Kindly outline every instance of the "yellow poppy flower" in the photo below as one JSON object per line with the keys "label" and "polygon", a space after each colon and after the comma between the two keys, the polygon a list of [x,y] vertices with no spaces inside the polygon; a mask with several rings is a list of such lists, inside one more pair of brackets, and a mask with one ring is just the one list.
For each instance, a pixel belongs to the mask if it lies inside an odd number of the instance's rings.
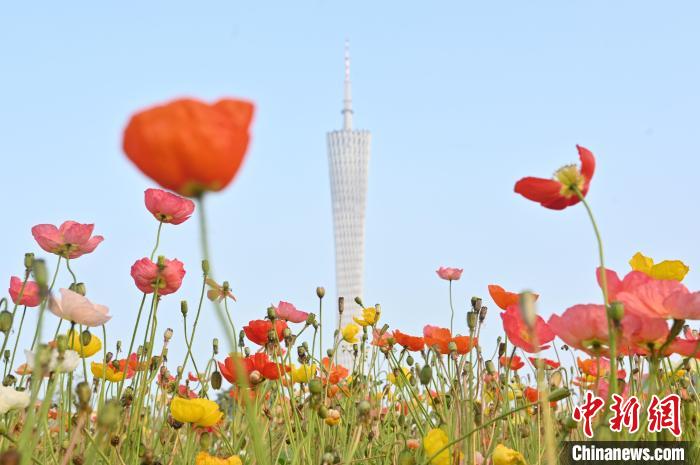
{"label": "yellow poppy flower", "polygon": [[242,462],[239,456],[235,455],[227,458],[221,458],[213,456],[204,451],[200,451],[197,455],[195,459],[195,465],[242,465]]}
{"label": "yellow poppy flower", "polygon": [[354,317],[353,316],[353,320],[362,327],[371,326],[375,325],[378,321],[380,315],[374,307],[370,307],[362,309],[362,318]]}
{"label": "yellow poppy flower", "polygon": [[520,452],[510,449],[501,444],[498,444],[495,449],[492,456],[493,465],[527,465],[523,456]]}
{"label": "yellow poppy flower", "polygon": [[317,365],[302,365],[298,367],[293,367],[290,372],[293,383],[307,383],[316,376],[317,369]]}
{"label": "yellow poppy flower", "polygon": [[359,342],[357,335],[360,329],[358,325],[351,323],[342,328],[341,334],[344,341],[351,344]]}
{"label": "yellow poppy flower", "polygon": [[444,449],[434,457],[432,456],[448,444],[449,440],[445,431],[439,428],[433,428],[427,433],[423,439],[423,446],[427,457],[433,457],[431,461],[431,465],[449,465],[451,460],[450,452],[449,448]]}
{"label": "yellow poppy flower", "polygon": [[216,402],[204,398],[187,399],[179,397],[175,397],[171,402],[170,407],[171,414],[174,419],[182,423],[190,423],[205,427],[209,427],[214,425],[219,422],[223,415]]}
{"label": "yellow poppy flower", "polygon": [[111,382],[118,382],[123,380],[125,374],[123,370],[119,369],[110,363],[106,364],[106,372],[105,369],[105,364],[96,362],[91,362],[91,371],[94,377],[97,378],[102,379],[103,377],[107,380]]}
{"label": "yellow poppy flower", "polygon": [[690,268],[679,260],[665,260],[659,263],[655,264],[652,258],[644,256],[641,252],[637,252],[632,258],[629,263],[633,270],[642,272],[655,279],[664,280],[669,280],[682,281],[688,272]]}
{"label": "yellow poppy flower", "polygon": [[90,342],[86,345],[82,345],[82,340],[81,333],[71,330],[67,335],[69,349],[76,351],[82,358],[86,358],[90,357],[102,349],[102,342],[97,336],[90,334]]}
{"label": "yellow poppy flower", "polygon": [[406,367],[401,367],[401,371],[402,371],[404,376],[399,375],[401,374],[396,375],[393,371],[388,373],[387,378],[389,382],[397,386],[402,386],[405,384],[406,380],[410,380],[411,376],[410,370]]}

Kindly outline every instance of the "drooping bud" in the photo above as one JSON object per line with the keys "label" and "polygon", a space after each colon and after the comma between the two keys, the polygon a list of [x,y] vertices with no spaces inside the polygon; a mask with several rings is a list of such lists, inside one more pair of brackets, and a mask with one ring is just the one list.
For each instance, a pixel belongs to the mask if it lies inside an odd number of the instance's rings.
{"label": "drooping bud", "polygon": [[205,432],[201,434],[200,439],[200,449],[203,450],[208,450],[211,446],[212,442],[212,438],[210,433],[209,432]]}
{"label": "drooping bud", "polygon": [[488,309],[486,306],[482,306],[479,312],[479,322],[482,323],[485,321],[487,314]]}
{"label": "drooping bud", "polygon": [[365,415],[370,412],[371,407],[370,403],[366,400],[363,400],[358,403],[358,413],[361,415]]}
{"label": "drooping bud", "polygon": [[414,362],[414,358],[409,354],[406,359],[406,362],[408,366],[413,366]]}
{"label": "drooping bud", "polygon": [[222,376],[220,372],[218,371],[213,371],[210,377],[210,381],[212,388],[217,389],[217,390],[221,388],[222,382]]}
{"label": "drooping bud", "polygon": [[363,307],[364,307],[363,302],[361,298],[361,297],[358,296],[354,298],[355,303],[360,306]]}
{"label": "drooping bud", "polygon": [[548,399],[551,402],[556,402],[564,399],[570,396],[571,395],[571,391],[567,388],[560,388],[553,391],[549,394]]}
{"label": "drooping bud", "polygon": [[309,389],[309,391],[313,394],[321,394],[323,390],[323,386],[321,380],[316,378],[315,378],[311,380],[310,380],[308,385]]}

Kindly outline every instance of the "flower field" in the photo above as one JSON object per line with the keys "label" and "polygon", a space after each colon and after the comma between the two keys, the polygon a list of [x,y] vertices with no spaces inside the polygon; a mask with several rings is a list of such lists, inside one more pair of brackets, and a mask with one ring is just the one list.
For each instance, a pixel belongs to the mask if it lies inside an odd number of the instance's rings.
{"label": "flower field", "polygon": [[[597,161],[589,149],[577,146],[580,163],[563,166],[550,178],[525,177],[515,183],[514,192],[550,210],[575,208],[588,217],[598,244],[599,268],[590,270],[590,279],[599,282],[600,300],[596,303],[577,303],[545,319],[537,313],[536,292],[511,292],[494,283],[475,297],[466,313],[452,304],[452,287],[460,284],[461,268],[439,267],[434,278],[444,280],[450,328],[425,325],[421,334],[410,334],[382,314],[381,305],[363,302],[362,296],[331,297],[323,287],[316,288],[317,308],[301,310],[288,301],[260,310],[255,320],[243,321],[234,310],[236,295],[209,255],[208,230],[217,226],[205,216],[206,197],[232,183],[246,155],[254,104],[229,98],[211,104],[186,98],[135,113],[124,130],[123,149],[127,157],[159,186],[145,190],[143,207],[153,216],[153,249],[126,251],[135,256],[130,276],[142,297],[127,311],[112,314],[107,306],[92,300],[83,276],[76,276],[70,264],[100,253],[99,227],[68,220],[59,225],[27,225],[37,248],[23,257],[4,257],[19,264],[0,307],[0,325],[4,375],[0,395],[0,465],[67,464],[165,465],[314,464],[552,465],[562,463],[561,454],[570,441],[697,441],[699,333],[690,325],[700,318],[700,295],[682,283],[690,268],[680,260],[655,260],[638,252],[617,272],[606,266],[603,241],[587,198]],[[199,275],[199,300],[180,303],[182,326],[165,329],[158,321],[162,301],[177,301],[186,271],[180,259],[161,255],[160,240],[188,220],[200,223],[201,244],[182,244],[202,249],[202,264],[188,264],[188,272]],[[198,325],[202,312],[214,312],[221,322],[215,338]],[[480,339],[484,327],[500,329],[494,350],[483,348]],[[337,328],[338,314],[358,305],[363,309],[354,322]],[[111,320],[131,318],[132,333],[118,335],[110,327]],[[209,353],[193,352],[194,340],[212,339]],[[187,348],[183,358],[168,357],[172,341]],[[331,326],[334,338],[322,339],[321,328]]]}

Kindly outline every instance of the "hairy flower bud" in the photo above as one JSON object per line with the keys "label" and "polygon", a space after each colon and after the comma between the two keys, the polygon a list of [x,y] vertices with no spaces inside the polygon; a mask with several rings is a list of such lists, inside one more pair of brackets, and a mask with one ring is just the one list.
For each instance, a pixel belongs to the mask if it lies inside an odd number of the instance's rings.
{"label": "hairy flower bud", "polygon": [[34,259],[34,254],[32,253],[25,253],[24,260],[24,264],[25,268],[27,271],[31,270],[33,265]]}
{"label": "hairy flower bud", "polygon": [[325,288],[320,286],[316,288],[316,293],[319,299],[323,299],[325,295]]}
{"label": "hairy flower bud", "polygon": [[207,259],[203,259],[201,263],[201,267],[204,275],[208,275],[210,271],[210,265],[208,260]]}
{"label": "hairy flower bud", "polygon": [[11,329],[13,321],[13,314],[7,310],[3,310],[0,314],[0,332],[7,333]]}
{"label": "hairy flower bud", "polygon": [[421,369],[419,373],[419,377],[421,384],[426,385],[427,385],[431,382],[432,378],[432,369],[429,364],[425,364]]}

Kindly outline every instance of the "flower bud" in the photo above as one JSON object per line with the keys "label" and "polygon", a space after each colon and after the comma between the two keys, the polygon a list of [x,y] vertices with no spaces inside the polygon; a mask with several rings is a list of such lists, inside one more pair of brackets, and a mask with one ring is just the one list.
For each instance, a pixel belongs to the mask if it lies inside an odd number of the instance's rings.
{"label": "flower bud", "polygon": [[32,273],[36,282],[40,288],[45,289],[47,285],[48,281],[48,274],[45,262],[43,259],[35,259],[32,264]]}
{"label": "flower bud", "polygon": [[186,300],[182,300],[181,303],[181,314],[184,316],[182,317],[186,317],[188,312],[188,305]]}
{"label": "flower bud", "polygon": [[165,264],[166,257],[161,255],[162,256],[158,256],[157,261],[157,265],[160,271],[162,271],[164,270],[166,265]]}
{"label": "flower bud", "polygon": [[408,366],[413,366],[414,362],[414,358],[410,355],[408,355],[406,359],[406,362]]}
{"label": "flower bud", "polygon": [[84,283],[80,282],[81,283],[76,283],[73,290],[77,293],[83,296],[87,295],[86,294],[86,287]]}
{"label": "flower bud", "polygon": [[535,326],[537,316],[535,306],[535,299],[534,294],[528,291],[525,291],[520,294],[520,308],[521,316],[523,320],[527,327],[533,330]]}
{"label": "flower bud", "polygon": [[354,300],[356,304],[362,307],[364,307],[362,299],[358,296],[359,297],[355,297]]}
{"label": "flower bud", "polygon": [[624,316],[624,306],[622,302],[616,301],[609,304],[608,310],[608,315],[613,322],[619,323]]}
{"label": "flower bud", "polygon": [[78,383],[75,389],[78,400],[81,407],[84,407],[88,405],[90,400],[91,395],[91,391],[90,387],[88,383],[83,381]]}
{"label": "flower bud", "polygon": [[316,323],[316,315],[313,313],[309,313],[309,314],[305,322],[306,325],[311,326],[315,325]]}
{"label": "flower bud", "polygon": [[325,419],[328,415],[328,408],[322,405],[318,410],[318,415],[321,419]]}
{"label": "flower bud", "polygon": [[338,297],[338,313],[342,315],[344,311],[344,297],[340,296],[342,297]]}
{"label": "flower bud", "polygon": [[453,353],[457,351],[457,346],[456,342],[452,341],[450,341],[448,345],[448,351],[451,353]]}
{"label": "flower bud", "polygon": [[408,449],[404,449],[404,450],[400,452],[398,457],[397,464],[400,465],[414,465],[416,464],[416,460],[413,453]]}
{"label": "flower bud", "polygon": [[87,329],[80,333],[80,342],[82,346],[86,346],[90,344],[92,337],[91,333]]}
{"label": "flower bud", "polygon": [[6,364],[10,359],[11,355],[11,351],[8,349],[6,349],[3,353],[3,357]]}
{"label": "flower bud", "polygon": [[200,437],[200,449],[203,450],[207,450],[211,447],[212,441],[211,434],[208,432],[203,432]]}
{"label": "flower bud", "polygon": [[2,382],[3,386],[11,386],[15,384],[16,380],[15,376],[10,374],[9,374],[7,375],[6,375]]}
{"label": "flower bud", "polygon": [[208,260],[207,259],[203,259],[201,263],[201,267],[204,275],[208,275],[210,271],[210,265]]}
{"label": "flower bud", "polygon": [[121,352],[122,346],[122,342],[121,340],[117,340],[116,346],[116,350],[117,352]]}
{"label": "flower bud", "polygon": [[212,341],[212,346],[214,355],[217,355],[219,352],[219,342],[218,338],[214,338]]}
{"label": "flower bud", "polygon": [[488,374],[492,375],[496,373],[495,365],[494,364],[492,360],[487,360],[485,363],[485,367]]}
{"label": "flower bud", "polygon": [[222,376],[220,372],[218,371],[213,371],[210,377],[210,382],[213,389],[220,389],[220,388],[222,384]]}
{"label": "flower bud", "polygon": [[564,399],[570,396],[571,395],[571,391],[567,388],[560,388],[553,391],[549,393],[548,400],[551,402],[556,402]]}
{"label": "flower bud", "polygon": [[115,400],[111,399],[106,402],[98,412],[97,419],[98,425],[103,428],[110,430],[116,426],[119,422],[121,418],[121,408]]}
{"label": "flower bud", "polygon": [[4,309],[0,314],[0,331],[4,333],[8,333],[12,326],[13,321],[13,317],[12,313]]}
{"label": "flower bud", "polygon": [[367,400],[363,400],[358,403],[358,412],[360,415],[364,415],[368,414],[371,408],[370,404]]}
{"label": "flower bud", "polygon": [[325,288],[320,286],[316,288],[316,293],[319,299],[323,299],[325,295]]}
{"label": "flower bud", "polygon": [[313,394],[321,394],[323,390],[323,386],[321,380],[320,380],[316,378],[310,380],[308,385],[309,389],[309,391]]}
{"label": "flower bud", "polygon": [[486,306],[482,306],[479,312],[479,322],[482,323],[485,321],[487,314],[488,309]]}
{"label": "flower bud", "polygon": [[475,329],[477,322],[478,317],[477,312],[473,311],[471,311],[467,313],[467,325],[471,332]]}
{"label": "flower bud", "polygon": [[475,296],[471,298],[471,302],[472,310],[476,312],[479,312],[481,308],[482,304],[482,298],[478,297]]}
{"label": "flower bud", "polygon": [[274,321],[277,317],[276,311],[275,307],[271,306],[267,308],[267,317],[272,321]]}
{"label": "flower bud", "polygon": [[167,328],[164,333],[164,342],[168,342],[172,339],[174,332],[172,328]]}
{"label": "flower bud", "polygon": [[25,253],[24,258],[24,265],[27,271],[31,270],[33,265],[34,258],[34,254],[32,253]]}
{"label": "flower bud", "polygon": [[506,351],[506,344],[504,343],[499,343],[498,348],[498,353],[499,357],[504,356]]}
{"label": "flower bud", "polygon": [[419,373],[419,377],[421,384],[426,385],[427,385],[431,382],[432,378],[432,369],[429,364],[425,364],[421,369]]}

